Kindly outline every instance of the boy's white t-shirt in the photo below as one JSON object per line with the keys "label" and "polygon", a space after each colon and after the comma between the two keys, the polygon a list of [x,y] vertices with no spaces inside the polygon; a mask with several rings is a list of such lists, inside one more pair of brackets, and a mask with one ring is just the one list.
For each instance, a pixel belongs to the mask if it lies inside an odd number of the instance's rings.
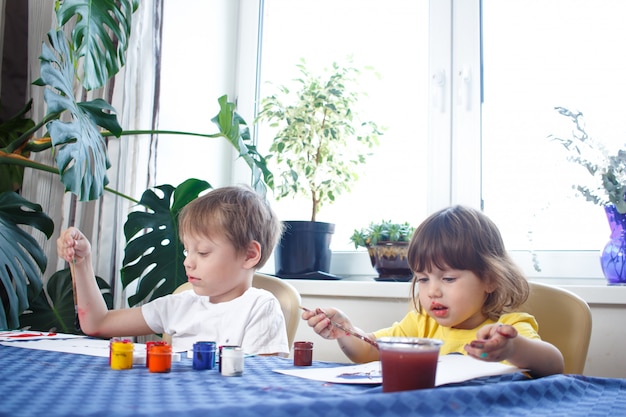
{"label": "boy's white t-shirt", "polygon": [[156,333],[166,333],[172,335],[172,350],[178,352],[192,350],[196,341],[214,341],[218,345],[238,345],[247,354],[269,354],[276,353],[288,357],[289,349],[284,317],[278,301],[273,294],[266,290],[251,287],[241,296],[231,301],[215,304],[209,303],[209,296],[199,296],[192,290],[158,298],[142,306],[142,312],[148,326]]}

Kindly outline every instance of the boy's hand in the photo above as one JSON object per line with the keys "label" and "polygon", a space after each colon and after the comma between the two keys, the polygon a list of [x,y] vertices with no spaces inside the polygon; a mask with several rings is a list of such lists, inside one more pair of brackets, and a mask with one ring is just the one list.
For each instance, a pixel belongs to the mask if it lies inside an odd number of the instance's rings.
{"label": "boy's hand", "polygon": [[69,263],[80,263],[91,254],[91,248],[90,243],[84,235],[77,228],[71,227],[61,232],[61,233],[57,241],[57,255]]}

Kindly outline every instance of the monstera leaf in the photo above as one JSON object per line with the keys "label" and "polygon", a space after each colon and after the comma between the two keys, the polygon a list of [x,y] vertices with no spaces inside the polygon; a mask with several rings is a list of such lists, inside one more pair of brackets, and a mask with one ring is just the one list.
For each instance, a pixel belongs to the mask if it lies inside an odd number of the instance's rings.
{"label": "monstera leaf", "polygon": [[41,77],[36,83],[49,86],[44,92],[44,97],[48,106],[48,115],[69,112],[71,116],[70,121],[53,120],[47,125],[56,153],[56,163],[66,190],[71,191],[82,201],[94,200],[99,198],[108,182],[106,171],[110,166],[107,153],[105,140],[98,130],[99,125],[119,137],[122,130],[114,114],[114,109],[106,101],[99,99],[88,102],[75,102],[72,88],[74,77],[74,69],[68,44],[63,31],[51,32],[48,35],[51,46],[44,44],[42,48],[41,63]]}
{"label": "monstera leaf", "polygon": [[[20,315],[20,328],[26,328],[41,331],[52,331],[73,334],[82,334],[76,315],[72,285],[71,270],[68,268],[57,272],[50,277],[45,291],[40,287],[38,293],[34,287],[29,286],[31,306]],[[97,277],[96,279],[108,309],[113,309],[113,300],[109,284],[101,278]]]}
{"label": "monstera leaf", "polygon": [[82,83],[85,89],[90,90],[104,86],[108,79],[117,73],[125,63],[125,56],[131,31],[132,15],[137,9],[139,5],[139,0],[63,0],[57,10],[57,19],[60,26],[65,25],[73,16],[78,16],[75,26],[72,32],[72,40],[75,50],[75,59],[83,59],[83,73]]}
{"label": "monstera leaf", "polygon": [[2,300],[2,307],[0,311],[0,329],[15,328],[19,326],[18,314],[29,306],[27,285],[35,292],[41,291],[42,283],[40,275],[45,271],[47,260],[44,253],[34,238],[24,231],[17,225],[27,225],[41,231],[49,238],[54,230],[54,223],[42,210],[41,206],[30,202],[13,192],[0,193],[0,296]]}
{"label": "monstera leaf", "polygon": [[121,274],[121,280],[124,288],[139,278],[136,294],[128,298],[129,305],[134,306],[148,297],[152,300],[171,293],[181,284],[187,281],[183,263],[183,247],[178,237],[178,216],[182,208],[204,191],[212,187],[208,182],[190,178],[176,188],[170,185],[163,185],[155,187],[158,193],[153,190],[144,191],[139,204],[147,209],[146,211],[137,211],[130,213],[124,226],[124,234],[127,241]]}
{"label": "monstera leaf", "polygon": [[210,120],[217,125],[221,133],[238,152],[240,157],[244,160],[251,170],[253,187],[260,195],[265,196],[268,188],[273,189],[273,175],[267,167],[267,163],[266,158],[259,154],[249,134],[249,130],[245,121],[235,110],[236,107],[234,103],[228,101],[227,95],[224,95],[218,98],[220,109],[219,113]]}
{"label": "monstera leaf", "polygon": [[[36,124],[25,115],[30,111],[32,104],[32,99],[14,116],[0,125],[0,158],[2,155],[2,150],[12,142],[16,140],[23,134],[31,129]],[[18,165],[0,164],[0,192],[9,191],[16,191],[22,186],[24,167]],[[18,150],[18,155],[28,158],[29,152],[22,148]]]}

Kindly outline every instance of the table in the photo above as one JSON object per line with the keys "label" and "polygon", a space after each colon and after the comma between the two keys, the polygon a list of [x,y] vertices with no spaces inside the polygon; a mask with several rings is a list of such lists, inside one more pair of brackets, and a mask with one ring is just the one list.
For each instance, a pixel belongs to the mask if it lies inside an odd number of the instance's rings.
{"label": "table", "polygon": [[[596,378],[572,375],[558,375],[532,380],[519,373],[496,377],[482,378],[427,390],[383,394],[380,386],[331,384],[275,373],[272,369],[287,369],[293,367],[292,360],[275,357],[246,357],[243,377],[222,377],[217,370],[193,371],[189,358],[173,364],[171,373],[161,374],[149,373],[145,367],[136,364],[132,370],[115,371],[109,368],[107,358],[83,355],[0,346],[0,416],[142,416],[226,416],[301,417],[330,415],[334,417],[349,416],[448,416],[452,415],[493,416],[507,415],[524,416],[626,416],[626,379]],[[338,364],[314,361],[313,366],[326,367]]]}

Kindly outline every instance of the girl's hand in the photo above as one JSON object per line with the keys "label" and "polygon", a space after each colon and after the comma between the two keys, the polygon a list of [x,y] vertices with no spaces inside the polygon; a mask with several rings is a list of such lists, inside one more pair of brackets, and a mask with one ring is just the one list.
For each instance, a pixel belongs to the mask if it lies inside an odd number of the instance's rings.
{"label": "girl's hand", "polygon": [[80,263],[91,254],[91,247],[89,241],[77,228],[71,227],[61,232],[61,233],[57,241],[57,255],[69,263]]}
{"label": "girl's hand", "polygon": [[517,337],[518,332],[513,326],[509,325],[498,324],[487,325],[481,328],[477,333],[477,339],[465,346],[465,350],[469,355],[478,359],[490,362],[498,362],[506,360],[510,357],[513,351],[513,345],[512,340]]}
{"label": "girl's hand", "polygon": [[[305,310],[302,314],[302,319],[307,320],[307,324],[318,334],[325,339],[335,339],[346,334],[331,324],[331,320],[343,325],[347,322],[347,319],[343,313],[337,309],[331,308],[324,309],[316,308],[315,311],[309,310]],[[348,322],[347,327],[351,327]]]}

